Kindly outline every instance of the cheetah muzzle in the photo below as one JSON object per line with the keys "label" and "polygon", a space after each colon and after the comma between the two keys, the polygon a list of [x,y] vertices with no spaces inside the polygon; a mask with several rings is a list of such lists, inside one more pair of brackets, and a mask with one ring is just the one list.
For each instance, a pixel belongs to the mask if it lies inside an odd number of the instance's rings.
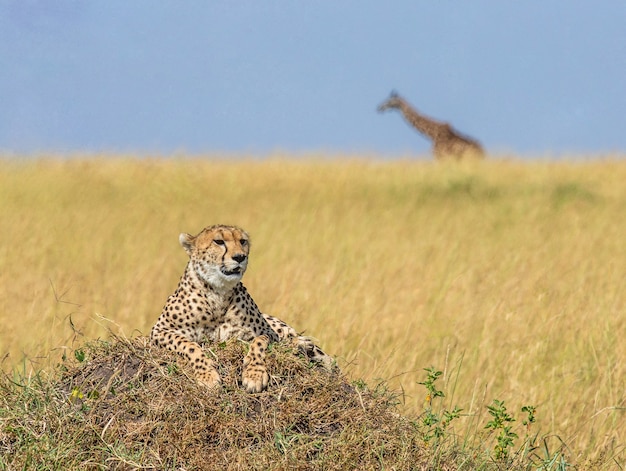
{"label": "cheetah muzzle", "polygon": [[216,225],[205,228],[196,237],[183,232],[178,240],[189,256],[189,261],[174,293],[169,296],[160,316],[151,331],[151,340],[158,346],[172,350],[187,358],[192,366],[198,383],[209,388],[219,385],[221,380],[214,361],[206,357],[199,344],[204,340],[219,341],[235,338],[250,342],[250,348],[243,361],[242,384],[248,392],[260,392],[268,386],[270,377],[265,364],[266,349],[270,343],[285,340],[293,342],[311,360],[331,369],[333,360],[308,338],[301,336],[291,327],[281,320],[261,312],[240,281],[247,267],[249,251],[249,238],[246,232],[235,226]]}

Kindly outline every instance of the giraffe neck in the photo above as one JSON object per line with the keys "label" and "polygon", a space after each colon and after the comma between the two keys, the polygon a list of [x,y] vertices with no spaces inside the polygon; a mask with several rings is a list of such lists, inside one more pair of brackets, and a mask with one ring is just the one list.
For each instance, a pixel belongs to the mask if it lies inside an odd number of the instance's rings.
{"label": "giraffe neck", "polygon": [[407,103],[403,103],[400,108],[403,115],[407,122],[411,125],[418,131],[432,140],[436,140],[442,133],[443,128],[445,128],[445,124],[439,122],[420,114]]}

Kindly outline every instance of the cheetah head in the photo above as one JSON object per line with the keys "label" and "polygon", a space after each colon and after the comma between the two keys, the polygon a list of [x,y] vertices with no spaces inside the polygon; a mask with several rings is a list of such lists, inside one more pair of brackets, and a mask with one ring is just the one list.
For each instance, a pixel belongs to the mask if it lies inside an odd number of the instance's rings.
{"label": "cheetah head", "polygon": [[231,290],[241,279],[247,267],[249,250],[249,239],[247,233],[241,229],[233,226],[218,225],[204,228],[196,237],[186,233],[181,233],[178,240],[189,256],[192,267],[199,278],[214,289],[221,292]]}

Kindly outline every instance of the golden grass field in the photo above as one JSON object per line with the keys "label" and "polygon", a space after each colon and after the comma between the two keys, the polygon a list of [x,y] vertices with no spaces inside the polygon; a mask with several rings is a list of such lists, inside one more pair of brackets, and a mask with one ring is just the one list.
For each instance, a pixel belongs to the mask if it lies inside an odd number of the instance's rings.
{"label": "golden grass field", "polygon": [[[536,405],[540,432],[559,436],[568,446],[571,462],[625,463],[626,450],[626,170],[625,156],[575,156],[569,161],[503,159],[445,166],[436,162],[325,157],[300,159],[200,158],[143,159],[118,156],[0,160],[0,323],[0,352],[4,371],[45,368],[83,341],[120,332],[127,336],[147,335],[167,296],[174,290],[187,260],[177,240],[180,232],[196,233],[209,224],[237,224],[250,232],[253,252],[244,282],[261,309],[314,336],[352,378],[375,383],[381,379],[403,392],[405,412],[418,414],[424,405],[423,368],[433,366],[443,370],[448,404],[460,406],[466,414],[456,426],[457,432],[478,441],[487,418],[485,406],[499,398],[516,417],[522,405]],[[519,420],[514,427],[522,437],[523,428]]]}

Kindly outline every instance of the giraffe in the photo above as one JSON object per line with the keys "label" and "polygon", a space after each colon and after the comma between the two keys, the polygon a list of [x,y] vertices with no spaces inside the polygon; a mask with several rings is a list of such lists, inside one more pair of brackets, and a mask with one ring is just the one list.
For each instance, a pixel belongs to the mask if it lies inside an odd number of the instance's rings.
{"label": "giraffe", "polygon": [[433,153],[436,159],[441,160],[441,159],[452,158],[459,160],[467,158],[484,158],[485,154],[481,144],[477,141],[456,131],[449,123],[435,120],[419,113],[406,101],[394,91],[387,100],[378,106],[377,110],[381,113],[389,109],[398,109],[403,115],[406,121],[419,132],[432,141]]}

